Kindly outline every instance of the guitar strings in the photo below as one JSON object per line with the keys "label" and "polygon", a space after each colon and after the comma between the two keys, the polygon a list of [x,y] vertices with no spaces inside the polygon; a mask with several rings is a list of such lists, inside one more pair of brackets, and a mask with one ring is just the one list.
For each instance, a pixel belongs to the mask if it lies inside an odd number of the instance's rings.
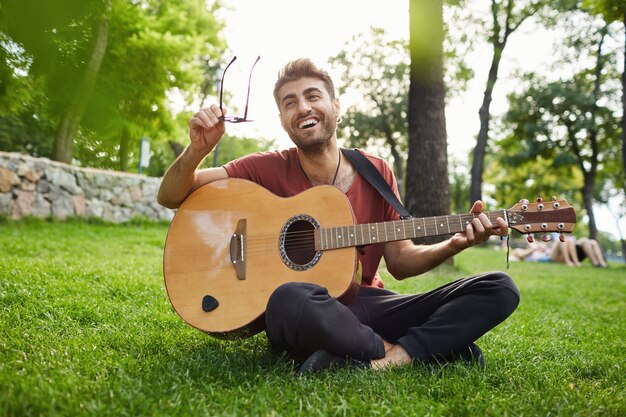
{"label": "guitar strings", "polygon": [[[352,228],[356,231],[357,228],[364,228],[366,229],[375,228],[375,230],[381,230],[381,225],[383,231],[393,231],[399,224],[404,226],[407,224],[413,224],[420,219],[419,225],[426,225],[426,227],[435,226],[440,223],[440,219],[434,217],[432,218],[419,219],[399,220],[388,222],[373,223],[331,227],[324,227],[320,229],[314,229],[319,231],[328,230],[335,230],[344,229],[348,231]],[[295,236],[301,234],[307,235],[315,230],[300,230],[298,231],[291,231],[286,233],[286,236]],[[470,221],[477,217],[477,215],[467,214],[465,215],[458,215],[462,221],[470,222]],[[495,214],[489,219],[494,221],[498,216]],[[446,224],[452,226],[448,220]]]}
{"label": "guitar strings", "polygon": [[[364,228],[367,230],[373,229],[380,233],[381,232],[391,232],[386,234],[392,234],[396,232],[396,228],[400,225],[404,226],[408,223],[414,224],[416,220],[422,220],[419,224],[420,229],[423,225],[427,226],[424,228],[434,227],[438,224],[441,226],[440,222],[435,218],[429,218],[425,219],[401,220],[391,222],[387,222],[363,224],[346,226],[326,227],[320,229],[308,230],[289,231],[285,233],[286,240],[290,242],[298,242],[299,239],[309,239],[315,232],[317,230],[321,232],[335,231],[335,235],[340,229],[342,233],[351,231],[351,230],[360,234],[362,233],[356,229],[360,228]],[[470,219],[474,219],[478,215],[458,215],[461,216],[461,220],[469,221]],[[495,217],[489,219],[495,221]]]}
{"label": "guitar strings", "polygon": [[[425,225],[425,228],[434,227],[441,220],[436,217],[430,217],[432,218],[401,220],[391,222],[375,223],[337,227],[330,227],[312,230],[307,230],[289,231],[285,233],[284,248],[291,252],[296,252],[315,251],[315,230],[325,231],[330,231],[331,234],[334,228],[336,233],[340,228],[342,233],[349,231],[352,227],[356,233],[357,226],[368,228],[374,227],[378,234],[383,233],[394,235],[398,223],[405,225],[409,223],[413,224],[417,220],[421,220],[420,224]],[[271,238],[258,237],[252,241],[248,242],[248,249],[249,253],[254,253],[255,241],[259,240],[259,245],[266,249],[266,240]],[[477,214],[461,214],[456,216],[461,220],[470,221],[477,217]],[[353,244],[343,245],[336,245],[335,248],[358,246],[362,243],[357,243],[358,239],[354,238]],[[486,213],[490,219],[495,221],[495,219],[499,213],[491,213]],[[449,219],[451,216],[440,216]]]}

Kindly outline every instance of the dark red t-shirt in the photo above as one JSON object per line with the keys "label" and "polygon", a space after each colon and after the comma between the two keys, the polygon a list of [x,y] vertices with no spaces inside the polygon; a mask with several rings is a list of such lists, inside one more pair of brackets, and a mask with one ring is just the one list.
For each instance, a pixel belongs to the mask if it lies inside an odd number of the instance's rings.
{"label": "dark red t-shirt", "polygon": [[[313,186],[304,173],[298,160],[296,147],[281,151],[255,153],[230,162],[224,165],[229,177],[247,179],[260,185],[280,197],[290,197],[305,191]],[[357,174],[350,188],[346,194],[351,204],[357,224],[397,220],[401,217],[372,186],[362,176]],[[377,270],[383,255],[383,244],[375,244],[367,247],[364,256],[359,254],[362,270],[362,286],[384,287]],[[365,152],[361,151],[376,167],[391,186],[395,194],[399,195],[394,174],[387,162],[380,158]]]}

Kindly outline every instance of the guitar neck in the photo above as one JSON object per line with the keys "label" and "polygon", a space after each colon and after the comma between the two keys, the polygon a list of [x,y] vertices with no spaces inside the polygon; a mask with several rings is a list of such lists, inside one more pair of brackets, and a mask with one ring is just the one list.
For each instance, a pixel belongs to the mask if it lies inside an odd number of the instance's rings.
{"label": "guitar neck", "polygon": [[[315,242],[316,250],[327,250],[389,242],[394,241],[441,235],[452,234],[465,231],[467,226],[479,214],[463,214],[417,218],[385,222],[352,225],[348,226],[323,228],[315,230]],[[506,210],[485,212],[491,222],[495,224],[496,218],[500,217],[506,219]]]}

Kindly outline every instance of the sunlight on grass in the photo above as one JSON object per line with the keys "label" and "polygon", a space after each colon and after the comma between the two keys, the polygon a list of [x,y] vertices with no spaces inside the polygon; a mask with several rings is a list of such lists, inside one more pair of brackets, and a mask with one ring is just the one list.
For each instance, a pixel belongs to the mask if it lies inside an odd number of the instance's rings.
{"label": "sunlight on grass", "polygon": [[[519,286],[523,297],[517,312],[478,342],[486,354],[487,366],[485,371],[459,364],[415,366],[384,371],[341,371],[299,378],[294,373],[290,361],[270,353],[264,334],[236,342],[219,341],[187,326],[170,307],[162,280],[162,250],[168,225],[145,223],[121,225],[27,221],[0,223],[0,409],[4,415],[54,416],[187,415],[211,416],[278,415],[282,416],[511,415],[626,415],[625,353],[626,315],[626,267],[614,264],[606,271],[586,265],[574,269],[563,265],[514,262],[509,271]],[[505,269],[505,254],[488,249],[472,249],[455,258],[455,267],[445,266],[418,278],[397,282],[385,275],[387,287],[403,292],[424,291],[454,279],[483,271]]]}

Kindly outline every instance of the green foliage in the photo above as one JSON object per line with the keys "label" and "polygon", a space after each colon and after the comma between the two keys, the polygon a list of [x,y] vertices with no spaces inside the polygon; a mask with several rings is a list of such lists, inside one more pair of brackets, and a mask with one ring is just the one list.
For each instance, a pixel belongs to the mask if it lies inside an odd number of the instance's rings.
{"label": "green foliage", "polygon": [[[553,159],[537,155],[527,159],[517,158],[514,154],[510,158],[500,156],[505,153],[514,152],[511,148],[498,148],[495,155],[488,156],[485,177],[489,183],[495,184],[493,190],[489,190],[488,195],[496,201],[499,206],[494,208],[508,208],[522,199],[533,201],[537,198],[550,199],[553,195],[559,199],[565,199],[576,208],[582,207],[580,189],[583,181],[581,172],[576,166],[567,164],[561,165],[556,165]],[[576,227],[576,233],[584,234],[582,227]],[[582,221],[583,212],[578,208],[579,221]],[[498,147],[503,145],[499,142]],[[511,163],[514,160],[518,162]]]}
{"label": "green foliage", "polygon": [[63,0],[55,3],[33,0],[24,1],[7,1],[0,11],[0,28],[4,35],[16,46],[13,51],[20,49],[20,60],[29,64],[22,65],[20,69],[28,77],[40,78],[47,102],[46,107],[51,118],[55,121],[64,110],[77,85],[88,57],[91,35],[91,27],[97,15],[101,1],[85,2],[78,0]]}
{"label": "green foliage", "polygon": [[124,145],[121,141],[126,140],[128,163],[124,163],[122,148],[117,148],[120,165],[135,166],[140,137],[147,136],[154,142],[161,141],[175,130],[172,124],[166,93],[174,88],[191,93],[200,85],[205,75],[202,66],[206,57],[218,55],[223,47],[221,42],[215,36],[221,27],[210,14],[203,10],[204,1],[163,3],[148,13],[139,13],[141,20],[135,15],[142,11],[133,6],[119,12],[119,30],[115,32],[119,37],[103,62],[103,72],[110,73],[107,69],[126,68],[123,72],[110,71],[112,75],[99,84],[86,117],[88,127],[90,122],[108,132],[106,136],[98,134],[98,140],[106,140],[115,147]]}
{"label": "green foliage", "polygon": [[[220,5],[217,0],[208,5],[204,0],[143,1],[113,0],[113,11],[109,26],[107,49],[95,86],[82,119],[75,149],[77,162],[83,165],[127,169],[135,167],[140,138],[146,136],[157,142],[167,142],[175,130],[169,107],[169,94],[176,88],[187,101],[201,95],[200,87],[206,79],[215,77],[214,67],[226,46],[218,36],[223,25],[214,15]],[[12,105],[10,125],[0,128],[0,146],[6,150],[31,150],[45,156],[52,146],[48,145],[40,150],[23,137],[33,135],[30,120],[41,120],[44,127],[39,134],[51,142],[50,130],[54,131],[84,72],[93,39],[92,28],[100,12],[101,1],[91,2],[68,0],[52,3],[33,0],[4,2],[0,10],[0,102]],[[10,142],[1,138],[18,136]]]}
{"label": "green foliage", "polygon": [[[610,105],[599,106],[592,95],[593,81],[588,71],[583,71],[571,79],[549,82],[532,73],[527,76],[527,89],[509,96],[509,109],[503,121],[511,127],[511,135],[498,143],[502,148],[510,151],[504,159],[509,165],[517,165],[527,160],[541,156],[554,162],[554,167],[569,166],[576,164],[589,164],[592,153],[587,139],[591,129],[598,129],[599,149],[604,153],[616,147],[617,117]],[[607,91],[607,97],[611,97],[611,92]]]}
{"label": "green foliage", "polygon": [[[240,137],[232,136],[226,133],[216,148],[205,159],[199,167],[206,168],[223,165],[228,162],[251,153],[266,151],[276,148],[275,140],[265,139]],[[157,161],[165,161],[164,165],[153,165],[151,160],[150,168],[146,172],[153,176],[161,176],[174,159],[176,155],[173,149],[175,147],[181,151],[187,144],[184,139],[174,141],[154,151],[163,153]],[[180,126],[185,125],[191,116],[190,113],[184,112],[177,115],[177,120],[181,121]],[[181,138],[188,137],[188,132],[181,129],[178,136]]]}
{"label": "green foliage", "polygon": [[32,155],[49,157],[51,153],[54,134],[54,127],[47,116],[46,104],[47,100],[43,91],[44,87],[42,77],[26,76],[30,63],[23,55],[23,49],[0,31],[0,150],[9,150],[28,153]]}
{"label": "green foliage", "polygon": [[466,163],[453,157],[449,159],[448,165],[448,169],[450,180],[450,209],[451,213],[464,213],[469,211],[470,207],[468,207],[467,196],[469,193],[469,168]]}
{"label": "green foliage", "polygon": [[217,152],[218,156],[217,163],[217,167],[245,155],[256,152],[267,151],[275,147],[274,141],[253,138],[237,137],[226,135],[219,143],[218,147],[204,162],[205,166],[216,166],[214,163],[214,153]]}
{"label": "green foliage", "polygon": [[589,8],[590,11],[595,14],[599,14],[603,16],[604,20],[608,22],[619,21],[623,22],[626,11],[626,3],[622,0],[582,0],[583,7]]}
{"label": "green foliage", "polygon": [[[473,25],[471,15],[466,7],[445,7],[444,3],[444,27],[445,35],[443,45],[444,77],[444,83],[446,87],[446,100],[456,97],[461,97],[466,90],[468,82],[475,76],[475,70],[470,64],[469,56],[477,45],[476,38],[481,36],[481,30]],[[448,1],[453,6],[463,6],[464,0]]]}
{"label": "green foliage", "polygon": [[54,132],[54,128],[49,124],[49,120],[41,120],[37,115],[37,110],[31,110],[25,109],[14,114],[4,114],[0,116],[0,150],[26,153],[33,156],[40,157],[51,157]]}
{"label": "green foliage", "polygon": [[[328,61],[342,74],[338,89],[340,95],[348,93],[357,94],[358,98],[350,108],[345,110],[343,118],[347,120],[349,139],[355,145],[363,146],[370,135],[361,133],[373,131],[372,135],[385,138],[385,130],[383,119],[387,119],[392,132],[400,132],[406,135],[406,119],[407,95],[409,83],[409,65],[408,42],[404,40],[391,39],[384,29],[371,27],[369,32],[356,35],[344,45],[345,49]],[[355,118],[359,118],[358,122],[367,122],[367,127],[362,127],[351,122]]]}
{"label": "green foliage", "polygon": [[[197,89],[204,77],[202,62],[197,56],[219,56],[223,47],[217,36],[221,26],[207,10],[204,1],[187,0],[156,3],[146,8],[123,1],[115,3],[113,18],[111,24],[110,46],[104,61],[100,78],[86,114],[83,126],[89,133],[85,135],[106,143],[120,153],[121,140],[128,140],[128,154],[136,157],[141,137],[146,136],[156,140],[172,132],[171,120],[172,116],[169,109],[167,93],[174,88],[186,91]],[[112,157],[116,155],[111,148],[107,153]],[[121,164],[124,155],[120,154],[117,159]]]}
{"label": "green foliage", "polygon": [[[486,370],[460,364],[411,366],[385,371],[338,371],[298,378],[289,359],[272,354],[264,334],[239,342],[218,341],[186,325],[172,310],[162,280],[162,250],[168,226],[161,224],[124,225],[9,221],[0,225],[0,408],[6,416],[307,416],[496,416],[593,415],[618,416],[626,414],[626,385],[623,375],[626,347],[623,336],[626,331],[624,266],[613,265],[605,271],[586,264],[577,269],[558,264],[512,262],[510,272],[523,296],[519,308],[510,318],[478,341],[486,356]],[[385,274],[387,287],[402,292],[422,292],[462,276],[505,267],[505,254],[491,249],[471,249],[456,257],[456,269],[447,265],[419,278],[395,282]]]}
{"label": "green foliage", "polygon": [[408,145],[407,137],[408,133],[407,114],[410,64],[408,50],[408,41],[392,39],[383,29],[371,27],[369,32],[353,36],[351,41],[347,42],[343,51],[328,60],[342,75],[338,88],[340,94],[352,95],[354,102],[347,108],[342,109],[342,121],[339,131],[339,136],[345,138],[347,147],[358,147],[372,150],[382,156],[392,155],[394,162],[394,170],[398,178],[402,178]]}
{"label": "green foliage", "polygon": [[[521,86],[508,96],[509,108],[503,120],[505,135],[495,145],[495,156],[488,174],[502,190],[499,196],[506,199],[507,195],[525,192],[546,197],[552,195],[569,198],[571,202],[580,203],[582,195],[573,191],[581,191],[585,177],[595,176],[594,196],[599,200],[606,189],[613,189],[617,178],[624,174],[619,159],[619,128],[618,103],[620,86],[618,82],[619,76],[614,68],[615,52],[605,47],[601,60],[601,73],[595,66],[598,60],[597,52],[603,29],[586,22],[579,13],[577,19],[578,25],[565,42],[572,48],[562,55],[574,54],[581,59],[573,65],[569,62],[565,64],[573,72],[570,77],[553,80],[535,73],[524,74]],[[577,36],[587,31],[588,36]]]}
{"label": "green foliage", "polygon": [[[346,146],[368,149],[381,156],[393,158],[395,175],[401,178],[408,149],[408,127],[407,118],[410,66],[409,45],[407,40],[393,39],[381,28],[371,27],[369,31],[355,35],[351,40],[344,45],[344,50],[329,59],[329,63],[342,74],[341,81],[338,86],[339,94],[346,96],[350,107],[342,109],[342,121],[339,131],[340,137],[346,140]],[[445,79],[452,95],[461,92],[473,73],[463,60],[468,40],[460,34],[446,26],[447,35],[444,54],[446,72]],[[453,14],[462,9],[455,7],[448,7]]]}

